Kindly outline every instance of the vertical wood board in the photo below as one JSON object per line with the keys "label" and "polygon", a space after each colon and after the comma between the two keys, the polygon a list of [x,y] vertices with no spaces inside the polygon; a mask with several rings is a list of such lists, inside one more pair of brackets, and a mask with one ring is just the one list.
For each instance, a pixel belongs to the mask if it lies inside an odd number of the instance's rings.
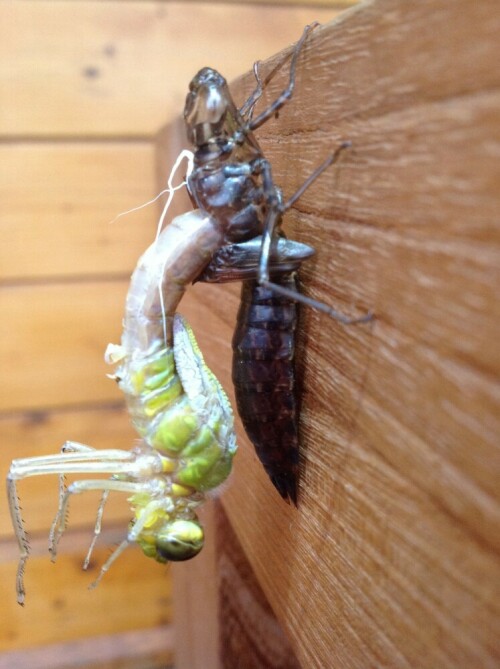
{"label": "vertical wood board", "polygon": [[217,526],[216,530],[217,544],[217,568],[219,587],[221,666],[227,669],[231,669],[236,666],[240,669],[301,669],[291,646],[263,593],[221,505],[217,509]]}
{"label": "vertical wood board", "polygon": [[218,505],[208,502],[199,512],[205,535],[205,542],[203,550],[195,559],[179,564],[172,564],[172,574],[175,642],[175,669],[220,669],[220,653],[224,651],[220,646],[218,587],[218,572],[216,562],[215,516],[218,512]]}
{"label": "vertical wood board", "polygon": [[[500,255],[498,228],[498,71],[490,65],[498,59],[494,3],[423,2],[416,4],[385,0],[367,3],[315,32],[299,60],[296,91],[292,102],[258,133],[278,183],[289,196],[341,139],[350,138],[354,147],[298,201],[284,223],[288,235],[317,247],[317,257],[303,267],[304,292],[356,315],[373,308],[377,319],[370,326],[346,328],[312,312],[301,311],[297,374],[303,388],[301,493],[298,511],[281,503],[242,434],[233,480],[223,498],[229,518],[265,592],[304,666],[496,667],[498,658],[500,560],[498,554],[500,457],[498,450],[500,403],[496,338],[500,317],[496,295]],[[235,293],[232,288],[196,286],[183,304],[209,363],[226,382],[231,354],[221,359],[211,353],[216,338],[230,342]],[[286,81],[286,66],[266,92],[261,107],[276,97]],[[254,85],[251,72],[233,87],[237,101],[243,101]],[[177,127],[159,137],[161,156],[178,144]],[[209,332],[197,314],[202,306],[212,312]],[[284,56],[279,55],[260,69],[268,73]]]}

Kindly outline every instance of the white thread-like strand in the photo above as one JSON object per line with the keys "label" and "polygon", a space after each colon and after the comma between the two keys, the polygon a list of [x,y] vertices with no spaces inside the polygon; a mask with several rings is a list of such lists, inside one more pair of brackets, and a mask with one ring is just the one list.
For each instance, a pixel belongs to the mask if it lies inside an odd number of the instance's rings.
{"label": "white thread-like strand", "polygon": [[[173,166],[167,182],[167,188],[162,192],[168,192],[169,194],[161,215],[158,224],[156,238],[157,239],[161,232],[165,218],[173,198],[175,190],[187,183],[187,179],[194,169],[194,153],[188,150],[182,150],[178,156]],[[186,178],[179,186],[175,187],[172,184],[173,179],[180,164],[185,157],[188,162],[186,174]]]}
{"label": "white thread-like strand", "polygon": [[[181,162],[185,157],[188,163],[186,174],[186,179],[182,182],[181,186],[185,184],[187,179],[194,169],[194,153],[188,150],[182,150],[175,162],[170,173],[167,183],[168,188],[166,189],[169,193],[168,197],[159,220],[156,236],[157,241],[161,232],[166,215],[172,201],[175,189],[172,183],[176,172]],[[167,327],[166,318],[162,288],[162,282],[165,266],[163,266],[159,285],[158,286],[162,316],[164,338],[165,344],[167,341]]]}
{"label": "white thread-like strand", "polygon": [[[120,213],[113,219],[108,223],[112,224],[115,223],[118,219],[122,217],[140,210],[158,201],[160,197],[170,190],[167,188],[161,191],[152,199],[142,204]],[[184,186],[186,182],[184,180],[180,185],[175,186],[173,190],[178,190]]]}
{"label": "white thread-like strand", "polygon": [[110,222],[110,225],[114,223],[120,218],[140,210],[158,201],[162,195],[169,193],[167,201],[160,218],[159,229],[156,236],[157,238],[161,229],[165,216],[173,198],[173,193],[186,185],[186,179],[176,186],[172,185],[173,177],[182,159],[186,158],[188,162],[187,176],[189,176],[193,169],[193,160],[194,156],[192,152],[187,150],[183,150],[178,157],[171,172],[168,182],[168,187],[162,190],[152,199],[142,204],[120,213],[113,218]]}

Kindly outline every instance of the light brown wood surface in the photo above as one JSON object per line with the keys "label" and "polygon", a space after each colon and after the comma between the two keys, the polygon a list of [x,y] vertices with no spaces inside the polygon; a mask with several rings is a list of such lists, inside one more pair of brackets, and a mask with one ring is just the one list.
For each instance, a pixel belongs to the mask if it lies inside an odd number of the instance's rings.
{"label": "light brown wood surface", "polygon": [[257,59],[271,56],[276,51],[276,45],[290,43],[305,24],[316,18],[321,21],[329,20],[335,13],[333,8],[238,5],[230,8],[223,2],[171,2],[134,0],[125,2],[72,0],[28,0],[21,2],[9,0],[4,4],[0,34],[0,98],[9,102],[0,111],[0,135],[20,138],[47,137],[151,138],[169,117],[175,117],[183,107],[188,82],[200,68],[209,64],[225,70],[230,78],[237,76]]}
{"label": "light brown wood surface", "polygon": [[103,341],[119,342],[124,302],[128,284],[124,279],[105,281],[76,281],[72,283],[46,283],[42,285],[26,284],[8,287],[0,293],[0,302],[2,310],[13,330],[5,334],[8,339],[2,348],[1,364],[12,383],[2,389],[1,407],[7,411],[25,408],[30,410],[61,406],[73,407],[79,403],[94,404],[105,401],[121,399],[117,387],[105,375],[111,371],[104,361]]}
{"label": "light brown wood surface", "polygon": [[224,630],[219,629],[218,572],[216,557],[216,518],[219,506],[210,501],[200,511],[199,516],[205,532],[205,542],[203,550],[190,564],[186,571],[187,563],[172,564],[172,592],[175,611],[175,669],[203,667],[205,669],[220,669],[219,652],[219,639]]}
{"label": "light brown wood surface", "polygon": [[123,141],[108,143],[107,142],[16,142],[0,145],[0,161],[4,168],[0,182],[0,213],[2,217],[2,245],[0,249],[0,279],[10,282],[61,278],[120,276],[125,278],[137,261],[138,249],[146,248],[151,238],[154,214],[150,207],[116,219],[117,215],[144,203],[154,197],[154,161],[152,148],[147,142]]}
{"label": "light brown wood surface", "polygon": [[[206,63],[223,68],[231,78],[248,69],[253,61],[270,55],[295,39],[304,24],[316,18],[325,22],[336,13],[332,8],[256,6],[242,3],[194,3],[153,1],[7,0],[0,4],[0,214],[2,233],[0,249],[0,365],[2,372],[0,399],[0,466],[4,477],[11,459],[57,452],[66,438],[78,440],[99,448],[130,448],[136,440],[115,384],[107,378],[103,355],[107,342],[119,340],[125,291],[136,260],[154,238],[158,210],[155,205],[111,222],[116,215],[144,203],[156,194],[152,138],[169,116],[180,114],[190,78]],[[20,494],[35,557],[27,566],[27,603],[23,611],[15,603],[15,573],[17,549],[9,524],[5,497],[0,497],[0,592],[9,624],[0,638],[0,651],[18,652],[17,656],[0,653],[0,660],[20,667],[42,666],[42,657],[47,666],[144,666],[164,669],[171,650],[172,634],[165,626],[154,638],[153,648],[158,651],[160,634],[164,634],[163,654],[147,652],[148,629],[170,624],[170,574],[136,552],[122,557],[110,582],[89,594],[85,588],[92,577],[80,571],[94,522],[97,496],[73,500],[69,529],[56,567],[48,560],[47,535],[57,501],[57,478],[40,477],[20,483]],[[101,546],[111,547],[122,539],[131,515],[125,499],[118,499],[107,507]],[[126,653],[111,655],[94,636],[108,634],[110,647],[121,642],[115,634],[135,634],[139,628],[146,631],[132,640],[138,651]],[[85,640],[102,651],[102,664],[85,647]],[[50,642],[51,648],[37,656],[38,650]],[[107,554],[106,548],[95,556],[102,561]]]}
{"label": "light brown wood surface", "polygon": [[[378,0],[347,12],[336,22],[315,31],[298,62],[297,88],[293,101],[258,133],[261,145],[286,196],[293,193],[321,160],[345,138],[354,143],[341,162],[312,186],[284,220],[287,235],[315,246],[318,254],[301,272],[304,292],[355,315],[373,308],[376,318],[370,326],[345,327],[311,311],[301,311],[297,373],[303,387],[300,502],[297,510],[280,501],[240,428],[234,478],[222,498],[229,519],[265,593],[304,667],[497,667],[500,658],[499,457],[500,405],[498,330],[500,318],[497,294],[500,276],[498,158],[499,127],[498,18],[496,3]],[[237,301],[237,288],[196,285],[182,304],[209,363],[230,391],[230,343]],[[160,135],[160,158],[178,149],[177,127]],[[232,88],[238,102],[243,101],[255,85],[250,72]],[[268,89],[262,105],[274,99],[286,81],[286,68]],[[213,345],[217,336],[228,342],[225,352]],[[280,56],[261,66],[264,74],[284,56]]]}
{"label": "light brown wood surface", "polygon": [[[238,6],[244,4],[252,5],[253,4],[267,5],[271,4],[276,5],[292,6],[294,7],[298,6],[303,7],[310,6],[314,9],[325,7],[337,9],[344,9],[356,4],[357,0],[273,0],[272,4],[267,0],[225,0],[226,3]],[[211,0],[199,0],[202,2],[213,4]]]}
{"label": "light brown wood surface", "polygon": [[[65,543],[74,542],[74,549],[63,548],[55,565],[50,564],[50,584],[48,588],[47,552],[32,557],[26,576],[26,583],[29,599],[24,607],[19,607],[12,593],[12,584],[15,579],[15,560],[0,563],[2,606],[2,620],[0,639],[2,650],[35,648],[40,645],[62,643],[77,639],[157,627],[172,622],[171,587],[168,569],[151,561],[145,562],[141,550],[132,549],[118,569],[110,572],[96,590],[90,591],[87,586],[96,578],[100,565],[110,552],[105,548],[97,549],[87,573],[82,571],[82,561],[90,538],[87,532],[66,537]],[[86,612],[85,616],[80,615],[82,610]]]}
{"label": "light brown wood surface", "polygon": [[144,630],[90,637],[77,641],[73,640],[63,644],[57,644],[29,650],[18,650],[0,654],[0,669],[11,669],[15,667],[26,669],[36,667],[36,669],[75,669],[83,666],[87,669],[170,669],[172,665],[172,627],[159,627]]}
{"label": "light brown wood surface", "polygon": [[274,614],[262,590],[221,505],[217,506],[216,538],[217,542],[217,573],[219,589],[221,666],[227,669],[255,669],[301,669],[298,661],[288,640]]}

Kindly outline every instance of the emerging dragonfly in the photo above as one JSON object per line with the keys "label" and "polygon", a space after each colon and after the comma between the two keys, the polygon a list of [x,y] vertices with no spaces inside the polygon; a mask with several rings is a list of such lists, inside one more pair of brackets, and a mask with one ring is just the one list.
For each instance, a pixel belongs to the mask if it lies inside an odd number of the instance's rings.
{"label": "emerging dragonfly", "polygon": [[188,137],[194,148],[194,169],[188,176],[188,187],[195,205],[218,221],[224,232],[223,244],[196,281],[211,282],[243,281],[241,301],[233,344],[233,364],[232,375],[240,417],[262,463],[276,488],[283,497],[297,503],[297,479],[299,458],[298,407],[294,363],[297,301],[317,309],[344,323],[360,323],[370,320],[371,314],[356,318],[349,318],[329,307],[298,292],[297,273],[301,263],[315,253],[312,247],[286,239],[280,228],[283,215],[323,171],[333,164],[350,144],[344,141],[285,203],[280,190],[274,183],[270,164],[264,156],[253,132],[273,116],[292,97],[298,56],[309,34],[318,24],[306,26],[293,50],[288,85],[280,96],[254,119],[254,106],[276,70],[262,83],[257,64],[253,67],[258,86],[239,111],[236,107],[224,78],[212,68],[204,68],[192,80],[184,111]]}
{"label": "emerging dragonfly", "polygon": [[[17,481],[26,477],[47,474],[60,474],[59,507],[50,532],[49,547],[53,560],[56,556],[58,543],[66,527],[68,505],[71,495],[91,490],[102,490],[103,496],[98,511],[94,537],[84,563],[86,569],[99,531],[105,502],[111,491],[127,493],[134,515],[127,536],[102,567],[94,586],[129,544],[137,542],[147,556],[161,562],[186,560],[195,556],[203,548],[204,534],[194,509],[203,502],[205,492],[215,489],[228,477],[236,449],[232,410],[223,389],[205,364],[192,332],[181,317],[174,313],[186,287],[199,273],[221,243],[221,233],[211,218],[197,210],[176,218],[142,256],[133,274],[127,297],[121,346],[109,345],[106,356],[108,361],[117,364],[116,379],[125,395],[132,421],[142,439],[140,445],[130,450],[99,450],[74,442],[65,442],[61,454],[13,460],[7,482],[10,511],[20,551],[16,586],[18,603],[25,602],[24,571],[29,552],[28,540],[22,521],[16,486]],[[63,475],[70,474],[112,474],[110,479],[94,478],[76,481],[66,489]]]}

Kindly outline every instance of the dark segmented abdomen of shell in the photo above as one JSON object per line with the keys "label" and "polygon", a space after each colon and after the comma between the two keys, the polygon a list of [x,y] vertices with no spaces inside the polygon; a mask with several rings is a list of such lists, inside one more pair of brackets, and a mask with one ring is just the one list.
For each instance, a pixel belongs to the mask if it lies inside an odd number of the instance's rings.
{"label": "dark segmented abdomen of shell", "polygon": [[[298,412],[295,388],[294,360],[297,307],[295,302],[258,285],[256,281],[245,281],[242,286],[241,300],[233,343],[233,366],[232,375],[235,391],[238,411],[247,432],[265,469],[282,497],[297,503],[297,480],[299,456],[298,433]],[[292,290],[297,291],[295,273],[280,277],[272,277],[274,281]]]}

